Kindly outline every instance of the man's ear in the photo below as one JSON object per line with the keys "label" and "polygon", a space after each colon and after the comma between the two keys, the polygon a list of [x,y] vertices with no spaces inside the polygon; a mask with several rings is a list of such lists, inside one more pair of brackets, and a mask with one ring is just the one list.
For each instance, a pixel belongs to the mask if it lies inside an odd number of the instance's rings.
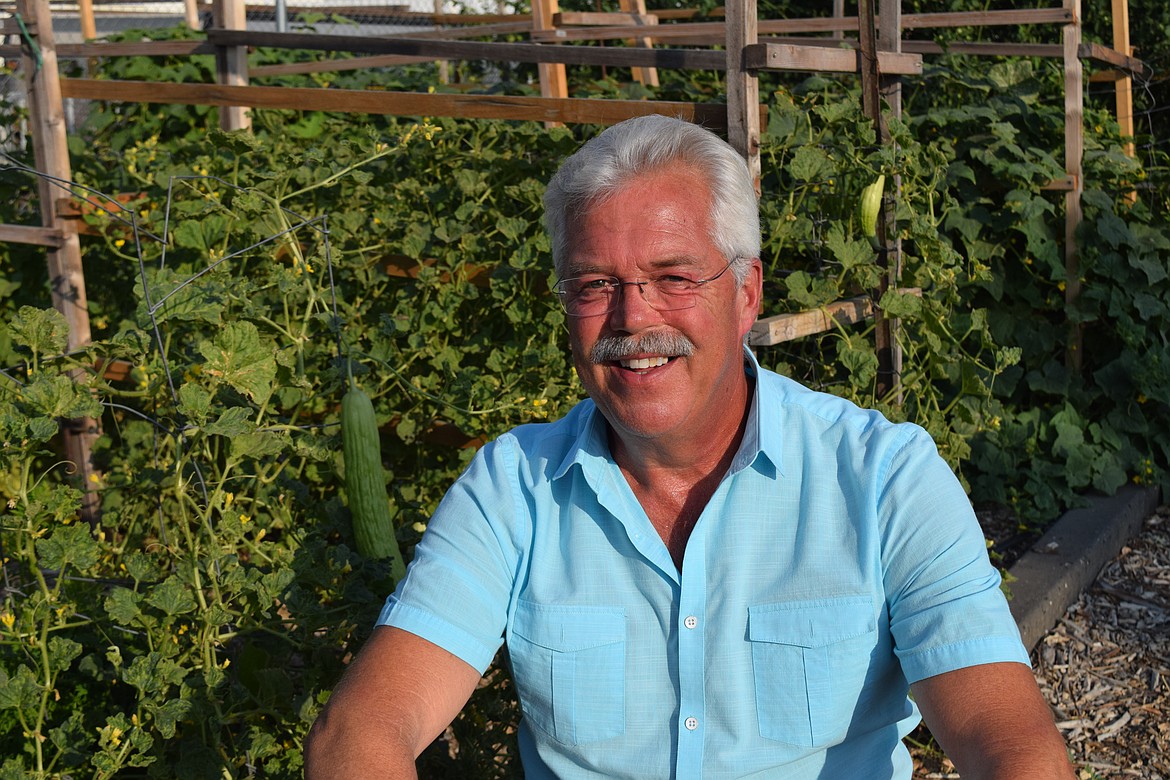
{"label": "man's ear", "polygon": [[745,338],[758,318],[762,299],[762,265],[759,258],[752,258],[746,275],[737,295],[737,313],[740,318],[740,326],[741,338]]}

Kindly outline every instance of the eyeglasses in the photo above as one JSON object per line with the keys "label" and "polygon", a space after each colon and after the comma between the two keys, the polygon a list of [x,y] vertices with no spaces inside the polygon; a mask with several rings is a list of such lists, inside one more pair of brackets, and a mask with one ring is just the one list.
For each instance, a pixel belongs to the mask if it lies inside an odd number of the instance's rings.
{"label": "eyeglasses", "polygon": [[723,276],[731,266],[733,259],[718,274],[706,279],[694,279],[672,272],[659,273],[641,281],[623,281],[615,277],[598,275],[581,276],[557,281],[554,289],[565,311],[569,316],[580,317],[595,316],[610,313],[616,308],[620,287],[637,286],[647,304],[658,311],[671,311],[685,309],[695,306],[697,292],[702,286]]}

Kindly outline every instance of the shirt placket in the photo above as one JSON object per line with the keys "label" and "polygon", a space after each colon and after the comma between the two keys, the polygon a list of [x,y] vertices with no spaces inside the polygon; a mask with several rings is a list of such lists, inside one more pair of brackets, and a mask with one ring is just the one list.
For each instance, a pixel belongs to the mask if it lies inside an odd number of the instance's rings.
{"label": "shirt placket", "polygon": [[677,725],[678,747],[674,776],[679,780],[697,779],[702,777],[706,722],[705,694],[706,600],[706,566],[705,541],[700,522],[696,527],[687,546],[681,578],[676,647],[680,700]]}

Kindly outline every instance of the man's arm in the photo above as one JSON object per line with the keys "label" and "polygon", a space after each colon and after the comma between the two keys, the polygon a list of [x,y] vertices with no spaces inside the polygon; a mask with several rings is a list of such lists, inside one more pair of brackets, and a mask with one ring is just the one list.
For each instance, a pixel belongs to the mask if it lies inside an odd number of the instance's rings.
{"label": "man's arm", "polygon": [[1063,739],[1055,727],[1050,709],[1041,694],[1030,669],[1021,663],[995,663],[969,667],[927,678],[913,684],[911,689],[927,726],[965,780],[980,780],[984,778],[1027,778],[1037,780],[1072,780],[1074,775]]}
{"label": "man's arm", "polygon": [[306,777],[310,780],[337,778],[415,778],[415,759],[446,727],[463,707],[480,679],[479,672],[454,655],[413,634],[391,627],[378,627],[352,663],[310,731],[305,746]]}

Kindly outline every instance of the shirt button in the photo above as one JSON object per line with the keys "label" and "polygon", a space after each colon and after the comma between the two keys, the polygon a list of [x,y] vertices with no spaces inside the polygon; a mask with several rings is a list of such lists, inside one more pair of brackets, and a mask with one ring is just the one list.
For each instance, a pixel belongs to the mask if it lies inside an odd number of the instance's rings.
{"label": "shirt button", "polygon": [[687,616],[684,620],[684,626],[688,629],[693,629],[698,625],[698,620],[696,616],[690,615],[692,616]]}
{"label": "shirt button", "polygon": [[684,724],[687,730],[693,731],[697,729],[699,725],[697,719],[693,717],[690,717],[685,720]]}

